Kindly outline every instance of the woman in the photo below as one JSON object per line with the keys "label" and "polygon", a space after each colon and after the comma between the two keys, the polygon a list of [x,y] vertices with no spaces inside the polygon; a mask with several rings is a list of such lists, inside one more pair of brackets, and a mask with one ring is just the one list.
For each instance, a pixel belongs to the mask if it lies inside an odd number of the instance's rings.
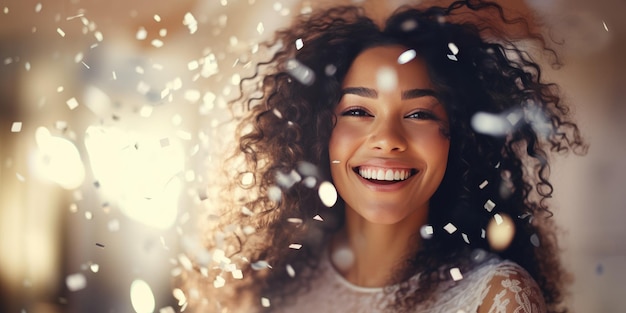
{"label": "woman", "polygon": [[[400,8],[380,27],[356,7],[339,7],[303,16],[288,29],[277,33],[273,59],[257,67],[258,74],[242,82],[242,100],[251,109],[241,122],[238,154],[229,160],[240,175],[227,197],[237,196],[226,205],[219,226],[207,233],[212,261],[197,264],[204,276],[215,276],[213,287],[193,287],[205,308],[228,308],[235,311],[318,312],[563,312],[563,285],[567,277],[558,259],[558,248],[546,199],[552,195],[547,151],[585,151],[577,126],[569,120],[567,107],[561,103],[556,86],[542,81],[540,66],[513,42],[506,26],[522,26],[526,38],[533,38],[545,47],[541,38],[529,31],[524,21],[506,19],[499,4],[479,1],[456,1],[448,7]],[[207,286],[207,279],[190,274],[183,278]],[[481,22],[480,15],[500,18],[499,22]]]}

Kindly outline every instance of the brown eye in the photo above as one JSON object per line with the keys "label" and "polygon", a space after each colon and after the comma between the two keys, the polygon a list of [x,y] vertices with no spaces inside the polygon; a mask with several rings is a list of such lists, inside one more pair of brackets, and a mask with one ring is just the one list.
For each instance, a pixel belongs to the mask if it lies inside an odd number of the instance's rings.
{"label": "brown eye", "polygon": [[408,118],[422,120],[438,120],[437,116],[432,113],[428,111],[416,111],[404,117]]}
{"label": "brown eye", "polygon": [[370,114],[365,110],[361,108],[353,108],[345,111],[340,115],[345,116],[364,117],[368,117],[373,116]]}

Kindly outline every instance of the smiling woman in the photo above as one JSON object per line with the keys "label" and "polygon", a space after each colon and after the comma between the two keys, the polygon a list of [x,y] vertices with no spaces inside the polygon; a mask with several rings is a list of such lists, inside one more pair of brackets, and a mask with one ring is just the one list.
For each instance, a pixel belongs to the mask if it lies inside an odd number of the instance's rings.
{"label": "smiling woman", "polygon": [[[250,108],[240,121],[238,150],[226,164],[236,166],[240,178],[222,193],[224,205],[217,228],[207,228],[206,239],[213,258],[199,258],[194,269],[182,275],[192,305],[200,309],[288,312],[562,312],[565,275],[560,262],[547,200],[553,192],[548,176],[547,150],[584,152],[586,148],[554,85],[542,81],[540,66],[507,35],[507,27],[529,29],[523,19],[509,19],[498,4],[480,1],[457,1],[446,7],[402,7],[379,26],[358,7],[337,7],[301,16],[290,28],[276,33],[276,41],[267,45],[274,54],[268,62],[258,64],[256,74],[240,83],[244,94],[237,102]],[[486,116],[499,123],[498,132],[475,117]],[[533,39],[545,48],[545,42],[527,29],[521,38]],[[213,279],[213,287],[205,288],[207,279]]]}

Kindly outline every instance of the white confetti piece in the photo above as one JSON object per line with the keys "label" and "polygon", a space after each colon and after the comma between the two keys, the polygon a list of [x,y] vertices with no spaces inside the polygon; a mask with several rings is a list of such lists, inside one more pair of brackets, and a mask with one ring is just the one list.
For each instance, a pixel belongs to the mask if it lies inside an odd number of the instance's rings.
{"label": "white confetti piece", "polygon": [[468,244],[470,244],[469,238],[468,238],[467,234],[463,233],[462,232],[462,237],[464,241]]}
{"label": "white confetti piece", "polygon": [[164,44],[165,43],[161,40],[157,39],[153,39],[151,42],[151,45],[157,48],[159,48],[163,46]]}
{"label": "white confetti piece", "polygon": [[330,64],[325,67],[325,73],[327,76],[331,76],[335,74],[337,70],[336,66],[332,64]]}
{"label": "white confetti piece", "polygon": [[380,91],[388,91],[392,90],[397,86],[398,82],[397,73],[393,68],[387,67],[381,67],[378,71],[376,75],[376,80],[377,86]]}
{"label": "white confetti piece", "polygon": [[607,25],[605,21],[602,21],[603,26],[606,32],[607,31],[608,33],[609,30]]}
{"label": "white confetti piece", "polygon": [[480,189],[484,189],[488,184],[488,181],[486,180],[484,180],[479,186]]}
{"label": "white confetti piece", "polygon": [[290,244],[289,247],[291,249],[298,250],[302,248],[302,244],[292,243],[294,244]]}
{"label": "white confetti piece", "polygon": [[241,270],[237,269],[238,270],[235,270],[231,272],[232,276],[235,279],[239,279],[237,280],[243,279],[243,272]]}
{"label": "white confetti piece", "polygon": [[151,116],[153,112],[153,107],[150,105],[144,105],[140,108],[139,115],[142,117],[147,118]]}
{"label": "white confetti piece", "polygon": [[176,313],[176,311],[170,306],[162,308],[159,311],[159,313]]}
{"label": "white confetti piece", "polygon": [[39,13],[40,12],[41,12],[43,5],[42,7],[42,3],[37,3],[35,7],[35,12]]}
{"label": "white confetti piece", "polygon": [[241,177],[241,184],[245,186],[249,186],[249,185],[253,184],[254,180],[254,174],[251,172],[245,172]]}
{"label": "white confetti piece", "polygon": [[67,276],[65,282],[66,280],[66,285],[70,291],[74,292],[75,291],[81,290],[85,288],[87,284],[87,281],[85,277],[82,273],[75,273],[77,274],[72,274]]}
{"label": "white confetti piece", "polygon": [[401,24],[401,29],[406,32],[412,31],[418,27],[418,22],[412,19],[410,19],[405,21]]}
{"label": "white confetti piece", "polygon": [[198,69],[200,66],[199,62],[195,60],[190,62],[187,65],[188,70],[192,71]]}
{"label": "white confetti piece", "polygon": [[303,47],[303,40],[300,38],[299,38],[295,41],[296,49],[299,50]]}
{"label": "white confetti piece", "polygon": [[251,264],[251,268],[256,271],[268,268],[272,268],[271,267],[266,261],[262,260],[256,262]]}
{"label": "white confetti piece", "polygon": [[102,42],[104,39],[104,38],[103,34],[99,31],[95,31],[94,34],[94,36],[98,42]]}
{"label": "white confetti piece", "polygon": [[254,214],[250,209],[244,206],[243,208],[242,206],[242,212],[244,215],[251,216]]}
{"label": "white confetti piece", "polygon": [[22,122],[13,122],[11,128],[11,132],[16,133],[21,131],[22,129]]}
{"label": "white confetti piece", "polygon": [[198,25],[196,20],[194,16],[189,12],[187,12],[184,17],[183,24],[183,25],[187,26],[190,32],[190,34],[194,34],[198,29]]}
{"label": "white confetti piece", "polygon": [[187,299],[184,293],[181,289],[177,288],[174,288],[172,291],[172,296],[173,294],[174,298],[178,300],[178,305],[181,306],[187,302]]}
{"label": "white confetti piece", "polygon": [[259,34],[263,34],[264,30],[264,27],[262,22],[259,22],[256,29]]}
{"label": "white confetti piece", "polygon": [[538,247],[540,246],[540,242],[539,238],[537,234],[532,234],[530,238],[531,244],[536,247]]}
{"label": "white confetti piece", "polygon": [[99,264],[91,264],[90,266],[90,270],[95,273],[97,273],[99,270]]}
{"label": "white confetti piece", "polygon": [[493,201],[489,199],[489,200],[486,201],[484,205],[484,210],[485,208],[488,212],[492,212],[496,205]]}
{"label": "white confetti piece", "polygon": [[72,98],[68,100],[67,99],[66,103],[70,110],[73,110],[79,106],[79,105],[78,101],[74,98]]}
{"label": "white confetti piece", "polygon": [[459,268],[453,268],[451,269],[450,270],[450,274],[452,278],[454,281],[458,281],[463,279],[463,277]]}
{"label": "white confetti piece", "polygon": [[304,221],[300,218],[288,218],[287,221],[294,224],[302,224],[303,222]]}
{"label": "white confetti piece", "polygon": [[411,49],[404,52],[399,56],[397,61],[399,65],[400,64],[405,64],[409,62],[415,58],[417,54],[415,50]]}
{"label": "white confetti piece", "polygon": [[137,32],[136,35],[136,39],[139,40],[145,40],[147,37],[147,31],[144,27],[140,27]]}
{"label": "white confetti piece", "polygon": [[313,217],[313,219],[319,221],[323,221],[323,218],[319,215],[317,215]]}
{"label": "white confetti piece", "polygon": [[61,28],[57,28],[57,32],[61,37],[65,37],[65,33]]}
{"label": "white confetti piece", "polygon": [[214,288],[220,288],[224,286],[225,284],[225,279],[223,277],[219,276],[217,276],[214,281],[213,284]]}
{"label": "white confetti piece", "polygon": [[457,229],[458,228],[451,223],[449,223],[447,224],[443,227],[444,229],[445,230],[450,234],[454,233]]}
{"label": "white confetti piece", "polygon": [[89,220],[93,219],[93,213],[89,211],[86,211],[85,213],[85,217],[88,221]]}
{"label": "white confetti piece", "polygon": [[262,306],[268,308],[266,307],[270,307],[270,300],[268,298],[262,297],[261,300],[261,304]]}
{"label": "white confetti piece", "polygon": [[434,229],[433,226],[429,225],[423,225],[420,229],[420,234],[422,238],[427,239],[431,239],[434,233]]}
{"label": "white confetti piece", "polygon": [[160,15],[156,14],[153,16],[153,19],[157,22],[161,22],[161,18]]}
{"label": "white confetti piece", "polygon": [[298,61],[294,59],[287,60],[286,68],[289,74],[301,83],[308,86],[312,85],[315,80],[315,75],[312,69],[311,69]]}
{"label": "white confetti piece", "polygon": [[327,181],[323,181],[320,185],[318,189],[318,194],[322,202],[325,206],[330,208],[336,204],[338,197],[338,195],[335,186],[331,183]]}
{"label": "white confetti piece", "polygon": [[472,127],[476,132],[488,135],[495,136],[503,136],[507,134],[511,129],[512,125],[506,118],[502,118],[501,116],[489,113],[483,112],[478,112],[472,116],[471,123]]}
{"label": "white confetti piece", "polygon": [[317,179],[314,177],[310,176],[303,179],[302,183],[307,187],[309,188],[313,188],[315,187],[317,183]]}
{"label": "white confetti piece", "polygon": [[155,298],[150,286],[143,280],[138,279],[131,282],[130,293],[131,303],[134,310],[138,313],[152,313],[155,309]]}
{"label": "white confetti piece", "polygon": [[282,196],[282,192],[280,188],[276,186],[270,186],[267,191],[267,195],[269,199],[273,201],[278,202],[281,200]]}
{"label": "white confetti piece", "polygon": [[167,33],[167,29],[163,28],[164,29],[160,29],[159,32],[159,36],[162,37],[166,37],[168,32]]}
{"label": "white confetti piece", "polygon": [[26,71],[30,71],[31,67],[31,66],[30,62],[25,62],[25,65],[24,66]]}
{"label": "white confetti piece", "polygon": [[293,278],[294,276],[295,278],[295,273],[296,275],[294,268],[290,265],[289,264],[286,266],[286,270],[289,276]]}

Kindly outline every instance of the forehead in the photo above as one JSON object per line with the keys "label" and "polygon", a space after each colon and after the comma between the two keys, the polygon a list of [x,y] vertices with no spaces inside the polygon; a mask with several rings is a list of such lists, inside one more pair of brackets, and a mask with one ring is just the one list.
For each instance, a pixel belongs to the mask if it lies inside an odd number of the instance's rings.
{"label": "forehead", "polygon": [[402,89],[423,88],[432,87],[424,61],[418,56],[401,65],[398,58],[410,49],[399,45],[392,45],[390,46],[381,46],[369,48],[360,53],[356,58],[350,67],[343,83],[344,87],[351,86],[361,86],[379,89],[377,85],[389,79],[397,79],[397,85]]}

